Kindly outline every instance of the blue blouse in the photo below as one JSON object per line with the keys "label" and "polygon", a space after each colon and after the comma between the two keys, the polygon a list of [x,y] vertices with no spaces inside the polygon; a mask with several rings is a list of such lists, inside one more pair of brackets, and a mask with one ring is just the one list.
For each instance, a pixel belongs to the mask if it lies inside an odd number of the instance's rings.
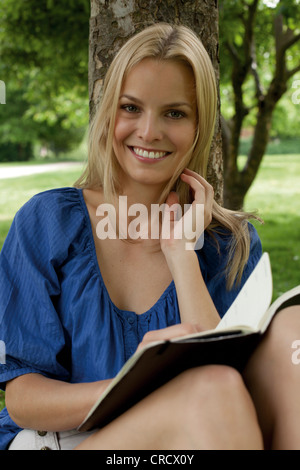
{"label": "blue blouse", "polygon": [[[113,304],[105,287],[97,260],[89,214],[83,198],[82,190],[74,188],[60,188],[40,193],[27,202],[16,214],[0,255],[0,340],[5,346],[5,364],[0,364],[0,386],[4,391],[6,381],[27,373],[39,373],[45,376],[73,383],[95,381],[114,377],[126,361],[134,352],[147,331],[166,327],[180,322],[180,318],[174,282],[170,284],[155,304],[143,314],[121,310]],[[222,273],[225,267],[228,233],[218,237],[220,248],[219,253],[213,239],[206,234],[203,248],[197,252],[202,273],[211,296],[221,317],[222,317],[236,296],[240,288],[227,291]],[[0,414],[0,449],[5,450],[20,429],[10,418],[5,407]],[[242,286],[261,256],[261,243],[253,226],[249,224],[252,238],[250,258],[243,275]]]}

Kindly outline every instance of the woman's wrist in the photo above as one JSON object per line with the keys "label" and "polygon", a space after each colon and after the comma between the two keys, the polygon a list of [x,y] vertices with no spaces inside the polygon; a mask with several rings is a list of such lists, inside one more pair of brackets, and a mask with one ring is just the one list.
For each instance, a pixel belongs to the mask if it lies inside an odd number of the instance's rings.
{"label": "woman's wrist", "polygon": [[199,263],[198,257],[196,252],[192,250],[188,250],[180,251],[170,250],[165,254],[175,285],[178,299],[181,321],[185,323],[190,323],[200,325],[203,330],[212,329],[217,325],[220,319],[206,286],[204,281]]}
{"label": "woman's wrist", "polygon": [[167,249],[169,250],[164,250],[164,254],[169,268],[174,279],[177,275],[182,273],[186,270],[189,271],[192,265],[196,263],[196,264],[200,270],[197,254],[194,250],[187,250],[185,249],[180,251],[172,248]]}

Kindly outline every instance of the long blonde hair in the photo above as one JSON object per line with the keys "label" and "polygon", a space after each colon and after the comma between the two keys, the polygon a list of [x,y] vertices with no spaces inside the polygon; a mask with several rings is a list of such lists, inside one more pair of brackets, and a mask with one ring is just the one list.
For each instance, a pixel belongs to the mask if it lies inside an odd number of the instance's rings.
{"label": "long blonde hair", "polygon": [[[101,187],[107,200],[112,199],[115,195],[119,194],[121,189],[118,180],[119,164],[113,150],[114,127],[121,89],[128,74],[132,68],[144,59],[149,58],[164,60],[180,61],[190,67],[194,74],[197,105],[197,130],[193,146],[183,159],[182,163],[164,189],[159,202],[164,202],[170,191],[174,190],[178,193],[180,204],[190,203],[189,190],[179,177],[185,167],[189,168],[205,178],[212,140],[214,134],[217,105],[217,90],[214,70],[209,57],[202,43],[193,31],[184,26],[159,23],[147,28],[127,41],[114,58],[109,68],[104,82],[101,100],[90,127],[87,166],[84,172],[74,186],[78,187],[96,189]],[[214,201],[212,222],[207,230],[212,236],[219,228],[226,227],[232,234],[226,272],[228,289],[232,287],[235,281],[239,282],[245,265],[249,256],[250,239],[247,220],[250,214],[233,212],[223,208]]]}

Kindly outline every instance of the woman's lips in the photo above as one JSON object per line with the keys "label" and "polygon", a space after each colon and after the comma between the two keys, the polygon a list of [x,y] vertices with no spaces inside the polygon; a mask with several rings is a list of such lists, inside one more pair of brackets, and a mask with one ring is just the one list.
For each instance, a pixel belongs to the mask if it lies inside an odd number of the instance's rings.
{"label": "woman's lips", "polygon": [[149,150],[138,147],[129,146],[129,148],[135,157],[140,160],[143,161],[150,163],[154,163],[162,160],[169,156],[171,152],[166,151],[162,151],[151,149],[149,149]]}

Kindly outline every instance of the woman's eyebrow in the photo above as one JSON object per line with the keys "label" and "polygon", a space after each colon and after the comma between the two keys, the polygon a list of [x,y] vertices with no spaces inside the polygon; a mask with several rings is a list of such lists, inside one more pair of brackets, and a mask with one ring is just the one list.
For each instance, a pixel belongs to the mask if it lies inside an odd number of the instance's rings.
{"label": "woman's eyebrow", "polygon": [[167,104],[162,107],[169,108],[175,108],[179,107],[186,106],[190,108],[193,108],[192,104],[191,104],[188,102],[176,102],[168,104]]}
{"label": "woman's eyebrow", "polygon": [[124,94],[120,96],[120,99],[125,98],[131,101],[133,101],[139,104],[142,104],[142,101],[135,97],[130,95]]}
{"label": "woman's eyebrow", "polygon": [[[165,108],[174,108],[184,106],[188,106],[189,108],[193,108],[193,105],[188,102],[184,101],[180,102],[176,102],[168,104],[163,105],[162,107]],[[137,103],[138,104],[142,104],[142,101],[139,99],[133,96],[125,94],[124,94],[120,96],[120,99],[125,98],[131,101],[133,101]]]}

